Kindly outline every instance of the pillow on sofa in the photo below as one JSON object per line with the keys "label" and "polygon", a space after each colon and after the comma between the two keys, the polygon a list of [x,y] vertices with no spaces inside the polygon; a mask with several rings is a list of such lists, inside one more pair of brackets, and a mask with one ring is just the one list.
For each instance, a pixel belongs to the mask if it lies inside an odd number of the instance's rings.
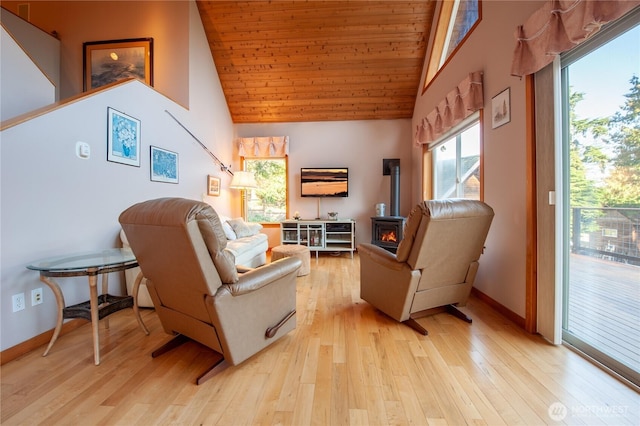
{"label": "pillow on sofa", "polygon": [[231,218],[224,216],[219,216],[225,235],[228,240],[233,240],[237,239],[237,236],[230,224],[227,222],[232,219]]}
{"label": "pillow on sofa", "polygon": [[262,225],[258,223],[249,223],[245,222],[242,218],[235,218],[227,221],[235,233],[238,239],[239,238],[247,237],[258,234],[261,228],[262,230]]}
{"label": "pillow on sofa", "polygon": [[251,234],[251,235],[255,235],[258,234],[263,227],[260,223],[252,222],[250,222],[246,225],[250,228]]}

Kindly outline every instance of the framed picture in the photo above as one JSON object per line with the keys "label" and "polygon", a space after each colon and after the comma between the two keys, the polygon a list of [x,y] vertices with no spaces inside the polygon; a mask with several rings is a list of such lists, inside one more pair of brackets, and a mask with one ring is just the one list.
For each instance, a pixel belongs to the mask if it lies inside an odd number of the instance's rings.
{"label": "framed picture", "polygon": [[153,38],[140,38],[138,39],[130,39],[87,42],[83,43],[83,59],[84,91],[97,88],[127,78],[134,77],[153,87]]}
{"label": "framed picture", "polygon": [[150,146],[150,156],[151,160],[150,177],[151,181],[170,183],[178,183],[178,154],[155,146]]}
{"label": "framed picture", "polygon": [[220,186],[221,180],[220,178],[209,175],[208,177],[207,184],[207,194],[210,196],[219,196],[220,194]]}
{"label": "framed picture", "polygon": [[492,98],[491,110],[492,118],[492,129],[494,129],[510,122],[510,88],[507,88]]}
{"label": "framed picture", "polygon": [[108,130],[107,141],[108,145],[107,156],[107,160],[110,161],[138,167],[140,166],[140,120],[127,115],[114,109],[109,107],[108,110]]}

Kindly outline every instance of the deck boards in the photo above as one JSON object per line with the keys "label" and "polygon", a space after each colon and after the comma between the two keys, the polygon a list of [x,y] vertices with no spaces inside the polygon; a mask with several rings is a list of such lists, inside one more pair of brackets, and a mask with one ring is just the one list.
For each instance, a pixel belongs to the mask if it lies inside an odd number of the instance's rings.
{"label": "deck boards", "polygon": [[640,372],[640,267],[592,257],[572,254],[570,258],[570,284],[568,308],[569,319],[568,326],[569,331],[586,342],[635,370]]}

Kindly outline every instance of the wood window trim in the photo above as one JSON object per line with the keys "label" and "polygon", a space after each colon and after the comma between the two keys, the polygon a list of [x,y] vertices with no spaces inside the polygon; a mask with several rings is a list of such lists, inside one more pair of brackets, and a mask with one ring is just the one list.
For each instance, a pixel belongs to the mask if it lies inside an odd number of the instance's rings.
{"label": "wood window trim", "polygon": [[439,66],[440,59],[442,55],[446,41],[449,25],[454,8],[455,0],[447,0],[441,2],[434,36],[427,64],[424,82],[422,92],[423,95],[430,85],[445,68],[455,55],[460,48],[466,41],[477,27],[482,19],[482,0],[478,0],[478,18],[472,26],[443,63]]}
{"label": "wood window trim", "polygon": [[537,333],[537,265],[538,261],[537,212],[536,156],[535,105],[535,85],[533,75],[527,75],[525,79],[525,88],[526,110],[525,115],[526,127],[526,173],[527,177],[526,196],[526,269],[525,300],[525,321],[524,328],[528,333]]}

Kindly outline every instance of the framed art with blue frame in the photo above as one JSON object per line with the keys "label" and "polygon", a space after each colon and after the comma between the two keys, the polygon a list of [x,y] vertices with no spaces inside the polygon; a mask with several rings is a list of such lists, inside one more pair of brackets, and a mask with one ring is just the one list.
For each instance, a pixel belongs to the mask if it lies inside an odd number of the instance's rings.
{"label": "framed art with blue frame", "polygon": [[108,161],[115,162],[138,167],[140,166],[140,131],[141,125],[140,120],[123,113],[112,108],[108,107],[108,125],[107,144],[108,142],[107,157]]}

